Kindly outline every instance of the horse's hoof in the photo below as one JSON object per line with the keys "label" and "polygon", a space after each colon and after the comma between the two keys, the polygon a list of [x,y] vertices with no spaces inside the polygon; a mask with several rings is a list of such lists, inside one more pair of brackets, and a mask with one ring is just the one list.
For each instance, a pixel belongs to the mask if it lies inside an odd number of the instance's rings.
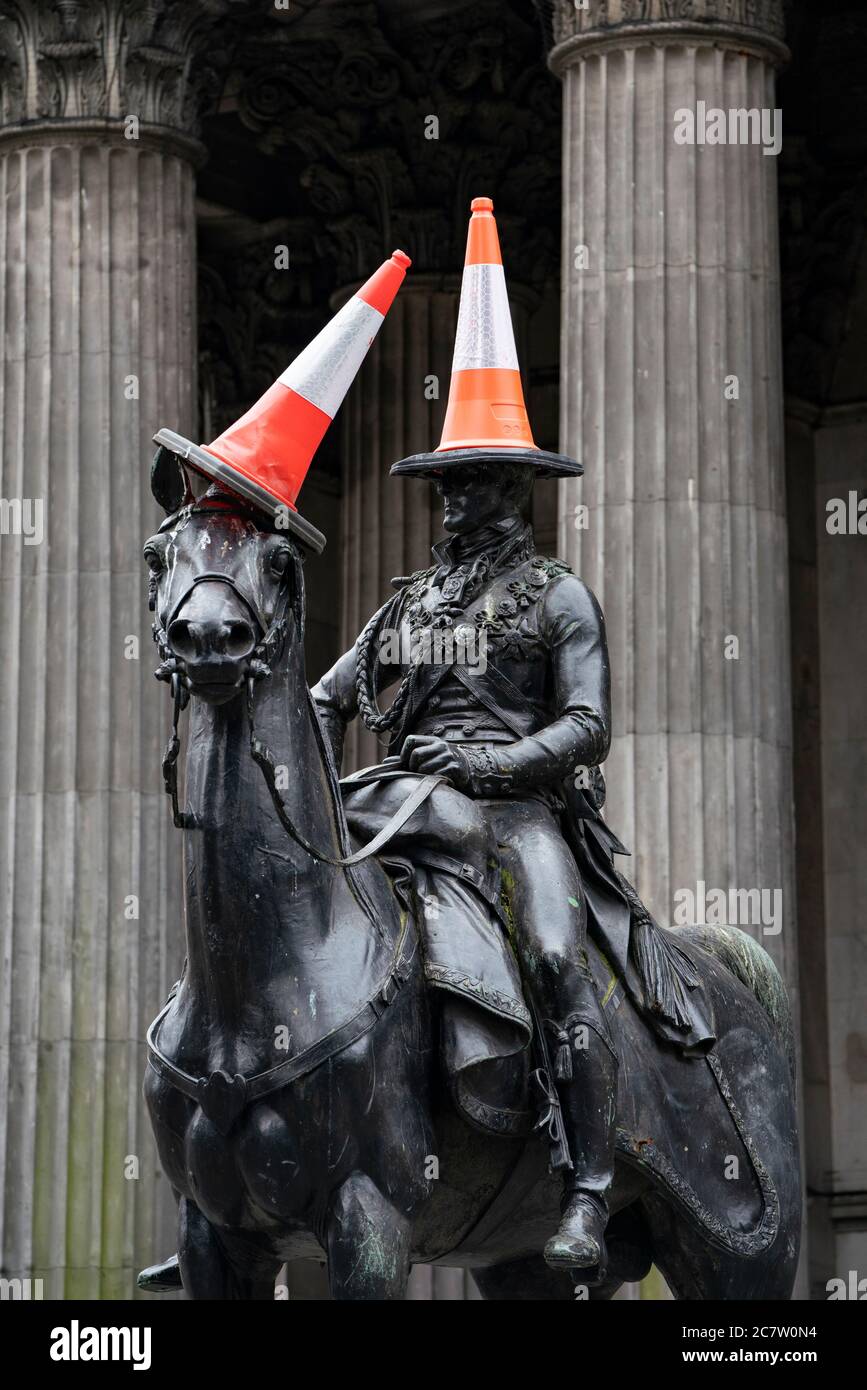
{"label": "horse's hoof", "polygon": [[144,1291],[154,1293],[183,1291],[183,1287],[177,1254],[162,1263],[151,1266],[140,1272],[137,1277],[137,1286]]}

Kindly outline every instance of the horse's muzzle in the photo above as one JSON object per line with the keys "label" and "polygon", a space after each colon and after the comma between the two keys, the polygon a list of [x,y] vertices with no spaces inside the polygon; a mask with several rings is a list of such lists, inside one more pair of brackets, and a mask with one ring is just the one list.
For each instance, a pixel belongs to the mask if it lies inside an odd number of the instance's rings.
{"label": "horse's muzzle", "polygon": [[242,686],[256,642],[256,635],[251,624],[241,617],[221,619],[179,617],[171,622],[167,635],[172,654],[176,657],[183,682],[192,693],[210,703],[222,703],[232,698]]}

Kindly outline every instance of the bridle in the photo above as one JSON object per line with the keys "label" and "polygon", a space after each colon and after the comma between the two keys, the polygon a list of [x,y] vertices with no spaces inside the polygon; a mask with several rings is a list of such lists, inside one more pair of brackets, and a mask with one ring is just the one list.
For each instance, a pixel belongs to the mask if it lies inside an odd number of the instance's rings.
{"label": "bridle", "polygon": [[171,660],[171,650],[167,633],[178,614],[197,586],[207,582],[221,583],[231,588],[252,617],[261,636],[249,657],[249,670],[256,678],[269,673],[269,663],[278,656],[285,630],[286,593],[284,585],[282,593],[283,600],[270,624],[266,626],[265,621],[254,602],[250,599],[232,576],[215,571],[201,573],[195,576],[175,604],[165,625],[160,627],[154,624],[154,639],[163,654]]}
{"label": "bridle", "polygon": [[[195,818],[179,809],[177,790],[177,762],[180,750],[179,719],[189,700],[189,692],[183,685],[178,659],[173,653],[168,635],[172,624],[197,586],[204,583],[220,583],[230,588],[240,600],[255,623],[260,637],[246,660],[243,678],[247,686],[247,707],[252,741],[253,735],[253,693],[257,682],[271,674],[271,666],[281,655],[286,632],[289,597],[287,582],[282,584],[273,618],[267,623],[256,604],[232,576],[214,570],[197,574],[176,601],[167,619],[162,624],[156,615],[153,626],[153,639],[163,660],[155,673],[156,678],[170,683],[173,703],[172,730],[163,755],[162,768],[165,791],[171,798],[174,827],[181,829],[195,829]],[[296,567],[300,572],[300,561],[293,549],[292,554]],[[303,606],[303,588],[299,599]]]}

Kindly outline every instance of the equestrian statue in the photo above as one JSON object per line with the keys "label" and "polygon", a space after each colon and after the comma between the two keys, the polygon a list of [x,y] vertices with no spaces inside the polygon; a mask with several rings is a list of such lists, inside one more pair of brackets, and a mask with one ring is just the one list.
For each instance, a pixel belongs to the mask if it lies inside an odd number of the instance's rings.
{"label": "equestrian statue", "polygon": [[[395,251],[243,418],[205,448],[160,429],[151,486],[168,517],[145,547],[161,677],[172,685],[173,725],[163,770],[184,845],[186,957],[183,973],[149,1032],[145,1090],[161,1164],[179,1201],[179,1255],[140,1274],[143,1289],[183,1288],[192,1299],[271,1298],[283,1262],[324,1258],[335,1299],[402,1299],[413,1263],[467,1266],[487,1299],[604,1299],[657,1264],[677,1299],[789,1299],[794,1281],[801,1212],[791,1024],[783,982],[765,950],[736,927],[660,927],[614,862],[627,851],[603,820],[603,764],[611,743],[610,675],[603,616],[592,593],[566,563],[537,554],[529,515],[535,480],[579,476],[581,464],[535,446],[526,414],[492,200],[472,201],[448,406],[439,448],[394,463],[392,474],[431,480],[442,500],[444,533],[429,568],[393,580],[394,593],[312,691],[305,677],[303,560],[325,541],[294,505],[313,455],[400,287],[410,260]],[[356,717],[389,744],[381,762],[339,780],[345,729]],[[181,713],[190,707],[183,797],[178,790]]]}

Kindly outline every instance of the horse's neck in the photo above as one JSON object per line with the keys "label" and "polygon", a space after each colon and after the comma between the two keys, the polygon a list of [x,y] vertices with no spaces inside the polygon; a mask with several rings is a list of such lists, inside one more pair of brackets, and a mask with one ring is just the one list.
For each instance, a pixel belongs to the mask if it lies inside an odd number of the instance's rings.
{"label": "horse's neck", "polygon": [[[186,801],[197,827],[185,834],[185,896],[188,961],[186,985],[215,1022],[231,1022],[288,975],[299,974],[304,959],[319,948],[333,927],[332,901],[336,870],[313,859],[280,826],[265,780],[250,751],[250,733],[244,696],[218,708],[192,701],[187,762]],[[269,678],[257,687],[255,710],[256,735],[270,748],[277,766],[280,795],[290,818],[307,842],[332,856],[340,852],[327,773],[312,723],[302,662],[290,661],[288,652]]]}

